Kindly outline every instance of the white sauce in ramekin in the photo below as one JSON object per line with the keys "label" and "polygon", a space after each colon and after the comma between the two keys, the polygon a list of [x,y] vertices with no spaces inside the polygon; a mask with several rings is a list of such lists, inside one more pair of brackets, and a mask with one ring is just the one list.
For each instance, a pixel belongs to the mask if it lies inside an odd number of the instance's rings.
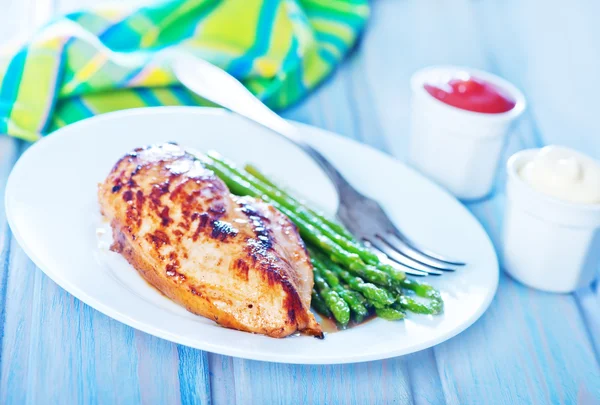
{"label": "white sauce in ramekin", "polygon": [[519,171],[519,176],[533,188],[542,193],[567,202],[586,204],[600,204],[600,163],[580,152],[565,147],[555,146],[548,146],[541,149],[533,159],[523,165]]}

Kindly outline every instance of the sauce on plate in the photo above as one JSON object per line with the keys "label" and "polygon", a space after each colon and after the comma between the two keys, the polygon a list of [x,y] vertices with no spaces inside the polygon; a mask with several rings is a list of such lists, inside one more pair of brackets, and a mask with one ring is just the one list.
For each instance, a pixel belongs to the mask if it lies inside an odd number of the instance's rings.
{"label": "sauce on plate", "polygon": [[312,308],[311,309],[317,317],[317,320],[321,326],[322,330],[327,334],[335,333],[364,324],[377,318],[377,316],[375,313],[371,313],[360,322],[358,323],[352,320],[349,323],[345,328],[340,327],[333,319],[324,316],[319,313]]}

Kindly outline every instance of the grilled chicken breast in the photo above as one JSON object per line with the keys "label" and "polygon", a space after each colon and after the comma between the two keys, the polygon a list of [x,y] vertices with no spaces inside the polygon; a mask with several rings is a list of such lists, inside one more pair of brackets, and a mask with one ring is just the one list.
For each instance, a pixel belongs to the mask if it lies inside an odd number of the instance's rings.
{"label": "grilled chicken breast", "polygon": [[297,331],[322,337],[322,330],[309,309],[313,284],[312,268],[302,241],[290,220],[270,205],[252,198],[234,196],[214,173],[204,168],[199,160],[175,144],[162,144],[134,150],[119,160],[99,189],[99,201],[102,212],[112,226],[114,242],[110,249],[123,255],[146,280],[165,295],[194,313],[211,319],[225,327],[277,337],[285,337]]}

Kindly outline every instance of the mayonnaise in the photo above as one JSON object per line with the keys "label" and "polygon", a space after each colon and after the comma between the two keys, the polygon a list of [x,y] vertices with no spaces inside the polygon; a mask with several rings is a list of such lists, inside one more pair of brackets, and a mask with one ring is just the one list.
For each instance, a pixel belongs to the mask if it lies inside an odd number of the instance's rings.
{"label": "mayonnaise", "polygon": [[588,156],[568,148],[556,146],[548,146],[541,149],[535,158],[525,164],[519,171],[519,176],[536,190],[547,195],[569,202],[587,204],[593,204],[600,203],[600,164]]}

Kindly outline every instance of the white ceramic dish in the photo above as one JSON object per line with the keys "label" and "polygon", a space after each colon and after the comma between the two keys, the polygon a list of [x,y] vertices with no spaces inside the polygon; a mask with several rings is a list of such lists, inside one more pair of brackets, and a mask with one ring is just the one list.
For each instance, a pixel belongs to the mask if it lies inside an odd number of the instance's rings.
{"label": "white ceramic dish", "polygon": [[342,332],[330,334],[323,340],[300,336],[278,339],[221,328],[211,321],[189,313],[164,297],[143,281],[134,269],[120,256],[98,246],[97,227],[102,225],[96,198],[97,184],[102,181],[118,158],[134,147],[157,142],[172,141],[200,150],[214,149],[239,163],[253,162],[329,212],[334,212],[337,203],[332,186],[314,163],[287,142],[239,117],[217,109],[166,107],[125,111],[99,116],[64,128],[33,145],[15,165],[6,187],[6,212],[14,236],[38,267],[63,288],[92,307],[130,326],[171,341],[211,352],[251,359],[289,363],[320,364],[359,362],[398,356],[427,348],[449,339],[464,330],[483,314],[493,298],[498,282],[497,258],[489,239],[481,226],[462,205],[440,188],[406,166],[375,150],[319,129],[301,125],[307,140],[326,154],[361,191],[380,200],[401,229],[416,240],[438,252],[465,260],[469,265],[455,273],[428,279],[441,290],[445,301],[445,314],[436,317],[411,315],[403,322],[389,322],[378,319]]}
{"label": "white ceramic dish", "polygon": [[[413,166],[433,180],[447,188],[456,197],[463,200],[474,200],[483,198],[490,193],[503,145],[513,122],[523,113],[526,103],[523,94],[509,82],[488,72],[460,66],[433,66],[417,71],[411,78],[412,99],[411,108],[409,160]],[[425,88],[425,83],[442,86],[455,78],[468,79],[469,76],[492,83],[515,100],[515,106],[507,112],[494,114],[468,111],[447,104],[430,95]]]}
{"label": "white ceramic dish", "polygon": [[600,262],[600,204],[584,204],[565,201],[544,194],[536,190],[520,177],[519,171],[526,162],[530,161],[539,153],[540,149],[527,149],[515,153],[507,163],[507,201],[503,229],[503,247],[504,267],[513,277],[528,286],[550,292],[570,293],[591,283],[597,273]]}

